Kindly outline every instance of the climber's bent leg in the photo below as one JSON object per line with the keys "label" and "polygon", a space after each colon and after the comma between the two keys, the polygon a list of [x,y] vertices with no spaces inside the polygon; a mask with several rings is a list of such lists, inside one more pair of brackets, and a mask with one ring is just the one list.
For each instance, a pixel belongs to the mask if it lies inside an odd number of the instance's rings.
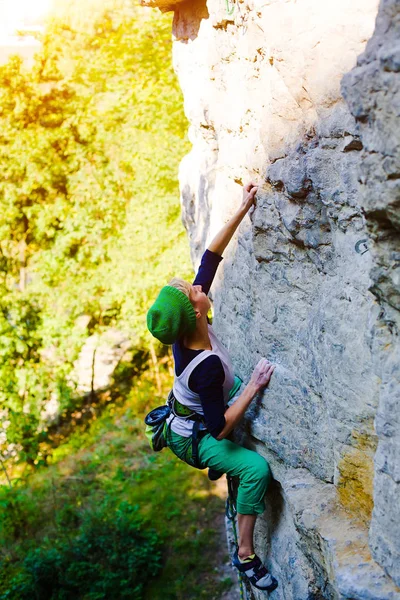
{"label": "climber's bent leg", "polygon": [[[238,477],[239,484],[236,507],[239,514],[244,515],[254,515],[261,514],[264,510],[264,497],[271,478],[269,466],[266,460],[255,452],[239,446],[227,439],[218,441],[207,433],[199,442],[198,452],[201,469],[207,467],[234,477]],[[166,440],[171,450],[182,460],[193,466],[191,438],[181,436],[170,430]]]}
{"label": "climber's bent leg", "polygon": [[250,556],[254,554],[253,534],[257,515],[243,515],[238,512],[237,519],[238,517],[239,539],[239,545],[238,552],[239,558],[243,560]]}
{"label": "climber's bent leg", "polygon": [[208,434],[200,441],[199,450],[199,458],[202,466],[218,470],[239,478],[239,483],[236,507],[237,505],[239,533],[239,547],[233,557],[233,564],[249,581],[256,588],[270,592],[276,588],[278,584],[276,579],[270,574],[258,556],[254,553],[253,538],[254,527],[257,515],[264,511],[264,496],[271,478],[268,462],[255,452],[245,449],[226,439],[218,441]]}
{"label": "climber's bent leg", "polygon": [[[278,584],[276,580],[267,570],[259,558],[254,552],[253,541],[254,527],[257,515],[264,511],[264,496],[271,478],[268,462],[255,452],[246,449],[226,439],[218,441],[208,433],[200,440],[198,451],[200,467],[213,469],[239,479],[237,502],[238,521],[240,542],[239,547],[233,558],[233,564],[256,588],[270,592],[274,590]],[[172,432],[168,440],[168,445],[181,460],[193,465],[191,454],[191,438],[184,438]]]}
{"label": "climber's bent leg", "polygon": [[208,433],[199,443],[199,460],[202,467],[208,467],[227,474],[227,475],[239,478],[239,484],[236,507],[239,514],[244,515],[254,515],[261,514],[264,510],[264,497],[271,478],[269,466],[266,460],[255,452],[239,446],[227,439],[218,441]]}

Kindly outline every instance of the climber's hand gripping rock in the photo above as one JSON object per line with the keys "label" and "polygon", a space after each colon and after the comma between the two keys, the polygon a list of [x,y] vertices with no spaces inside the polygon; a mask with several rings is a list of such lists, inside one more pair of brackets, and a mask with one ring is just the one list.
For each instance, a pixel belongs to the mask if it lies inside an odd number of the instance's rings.
{"label": "climber's hand gripping rock", "polygon": [[229,220],[221,229],[210,243],[208,246],[208,250],[221,256],[241,222],[254,203],[254,199],[258,189],[258,185],[253,182],[250,182],[243,187],[243,197],[239,208]]}
{"label": "climber's hand gripping rock", "polygon": [[254,204],[255,196],[258,190],[258,185],[252,181],[248,183],[243,187],[243,197],[241,207],[242,211],[247,213]]}
{"label": "climber's hand gripping rock", "polygon": [[255,368],[250,379],[250,383],[259,391],[265,388],[268,384],[270,380],[275,367],[268,359],[262,358],[258,363]]}

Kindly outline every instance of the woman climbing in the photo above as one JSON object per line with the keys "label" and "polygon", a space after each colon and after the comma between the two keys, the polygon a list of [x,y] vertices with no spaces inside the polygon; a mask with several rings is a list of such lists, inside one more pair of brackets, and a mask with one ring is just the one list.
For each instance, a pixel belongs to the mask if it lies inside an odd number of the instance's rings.
{"label": "woman climbing", "polygon": [[237,506],[239,534],[239,546],[233,558],[233,564],[255,587],[269,592],[277,587],[277,581],[268,571],[254,551],[253,534],[257,515],[264,511],[264,497],[271,477],[268,463],[261,456],[230,441],[227,437],[243,417],[244,413],[258,393],[266,387],[275,368],[267,359],[261,359],[255,368],[249,382],[242,392],[228,408],[227,403],[239,390],[242,381],[235,377],[228,353],[216,336],[208,322],[207,315],[210,308],[210,302],[207,296],[223,253],[237,228],[253,204],[258,186],[252,182],[244,186],[241,207],[210,243],[202,258],[201,264],[193,284],[177,278],[172,279],[168,285],[163,287],[147,315],[147,324],[152,335],[165,344],[172,344],[175,367],[174,385],[172,390],[173,408],[167,427],[167,444],[178,457],[192,466],[203,469],[209,467],[209,478],[216,478],[223,473],[239,479]]}

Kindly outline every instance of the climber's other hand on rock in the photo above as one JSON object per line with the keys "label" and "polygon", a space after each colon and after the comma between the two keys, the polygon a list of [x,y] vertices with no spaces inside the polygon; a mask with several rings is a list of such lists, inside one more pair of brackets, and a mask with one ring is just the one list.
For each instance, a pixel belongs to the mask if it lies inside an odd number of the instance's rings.
{"label": "climber's other hand on rock", "polygon": [[260,391],[267,386],[271,378],[273,372],[275,368],[275,365],[271,363],[268,359],[262,358],[258,363],[255,368],[253,372],[250,380],[250,384],[256,388],[257,392]]}
{"label": "climber's other hand on rock", "polygon": [[257,193],[258,187],[257,183],[252,181],[248,183],[243,187],[243,197],[242,201],[241,210],[248,212],[251,207],[253,206],[256,193]]}

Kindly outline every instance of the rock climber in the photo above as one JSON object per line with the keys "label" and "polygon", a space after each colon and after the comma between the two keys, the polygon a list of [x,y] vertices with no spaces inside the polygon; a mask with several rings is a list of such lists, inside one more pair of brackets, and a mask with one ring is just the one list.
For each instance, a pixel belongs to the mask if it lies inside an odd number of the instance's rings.
{"label": "rock climber", "polygon": [[[203,255],[200,266],[193,284],[178,278],[172,279],[167,286],[163,287],[147,315],[147,324],[151,334],[164,344],[172,344],[175,378],[172,392],[179,409],[169,416],[167,445],[181,460],[199,468],[209,468],[210,479],[224,473],[239,480],[236,505],[239,531],[239,544],[233,558],[233,564],[256,588],[270,592],[278,586],[277,581],[268,571],[254,551],[253,535],[257,515],[264,511],[264,497],[271,478],[269,466],[266,460],[255,452],[244,448],[227,439],[257,394],[267,386],[275,367],[263,357],[255,367],[249,382],[231,405],[226,404],[238,391],[242,383],[234,374],[229,354],[217,337],[208,321],[207,315],[211,305],[208,294],[223,253],[239,225],[254,203],[258,187],[253,181],[244,186],[242,202],[238,210],[211,242]],[[201,416],[196,437],[196,456],[194,456],[193,433],[197,423],[186,416],[194,413]]]}

